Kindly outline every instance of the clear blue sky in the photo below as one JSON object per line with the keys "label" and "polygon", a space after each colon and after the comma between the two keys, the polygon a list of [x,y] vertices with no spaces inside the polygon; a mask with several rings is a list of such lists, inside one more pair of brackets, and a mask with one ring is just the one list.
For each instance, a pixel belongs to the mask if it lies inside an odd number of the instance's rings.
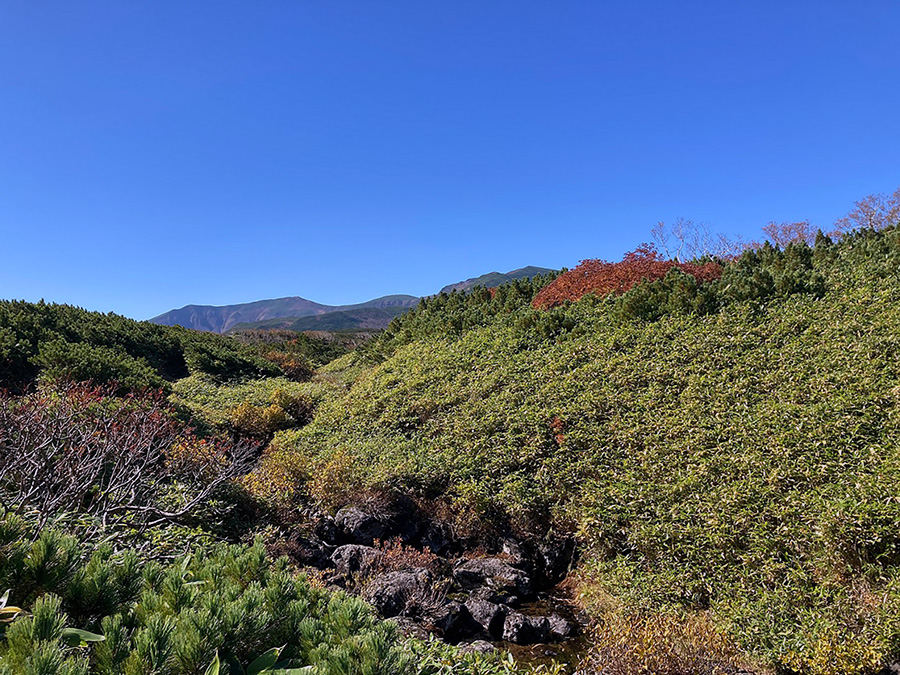
{"label": "clear blue sky", "polygon": [[4,0],[0,11],[0,297],[64,302],[143,319],[188,303],[227,304],[292,294],[335,305],[392,293],[427,294],[461,278],[528,265],[572,266],[585,257],[616,258],[646,239],[655,221],[693,218],[726,233],[756,236],[768,221],[807,219],[825,228],[867,193],[893,191],[900,183],[900,1],[853,2],[591,1],[191,0]]}

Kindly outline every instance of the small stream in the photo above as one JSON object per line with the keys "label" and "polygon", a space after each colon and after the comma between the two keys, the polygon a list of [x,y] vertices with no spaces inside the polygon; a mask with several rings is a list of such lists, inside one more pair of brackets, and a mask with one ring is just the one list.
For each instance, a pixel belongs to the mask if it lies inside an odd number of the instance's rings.
{"label": "small stream", "polygon": [[573,673],[590,649],[590,642],[585,631],[588,620],[586,615],[576,607],[569,591],[558,586],[547,591],[539,593],[537,599],[523,604],[516,609],[524,614],[536,616],[547,616],[555,613],[579,626],[580,630],[579,634],[562,642],[532,645],[518,645],[503,641],[495,643],[497,647],[511,653],[517,661],[527,665],[550,665],[555,662],[565,665],[567,672]]}

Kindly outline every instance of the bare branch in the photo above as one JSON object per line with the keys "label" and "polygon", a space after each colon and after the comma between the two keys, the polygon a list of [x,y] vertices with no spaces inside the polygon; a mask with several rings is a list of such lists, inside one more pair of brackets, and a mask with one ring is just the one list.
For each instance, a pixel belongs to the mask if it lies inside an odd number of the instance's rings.
{"label": "bare branch", "polygon": [[[183,518],[209,499],[222,484],[249,471],[257,454],[257,446],[246,442],[231,444],[197,439],[184,425],[176,420],[160,394],[116,399],[109,390],[65,383],[52,391],[37,392],[18,399],[0,394],[0,504],[15,511],[35,511],[43,521],[61,512],[75,512],[94,517],[104,523],[127,516],[154,523]],[[188,496],[176,509],[165,509],[159,504],[164,489],[176,482],[189,487]]]}

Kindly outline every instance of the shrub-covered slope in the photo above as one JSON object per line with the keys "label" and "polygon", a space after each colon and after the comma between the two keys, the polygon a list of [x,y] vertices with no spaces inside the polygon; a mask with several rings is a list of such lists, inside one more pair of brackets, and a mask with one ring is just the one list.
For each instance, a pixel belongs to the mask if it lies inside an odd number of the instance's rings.
{"label": "shrub-covered slope", "polygon": [[404,491],[448,504],[462,527],[510,527],[521,532],[570,531],[582,541],[582,592],[598,614],[657,617],[669,612],[706,614],[747,652],[785,671],[839,673],[876,668],[900,649],[900,416],[900,229],[848,234],[838,245],[821,236],[815,246],[764,247],[726,265],[721,279],[705,284],[676,270],[616,297],[584,299],[543,312],[529,306],[541,284],[519,282],[492,292],[439,296],[398,320],[366,352],[374,363],[343,397],[324,404],[309,427],[277,436],[259,474],[283,477],[285,466],[317,500],[338,504],[365,489]]}

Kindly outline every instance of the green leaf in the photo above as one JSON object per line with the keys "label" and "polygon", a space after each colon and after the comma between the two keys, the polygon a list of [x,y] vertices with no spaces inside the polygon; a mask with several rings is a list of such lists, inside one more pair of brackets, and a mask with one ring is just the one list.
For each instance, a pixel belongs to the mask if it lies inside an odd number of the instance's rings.
{"label": "green leaf", "polygon": [[297,659],[290,659],[276,663],[266,675],[307,675],[314,671],[315,667],[312,665],[300,666],[295,665],[301,660]]}
{"label": "green leaf", "polygon": [[93,642],[100,642],[106,640],[105,636],[80,629],[70,628],[62,629],[61,638],[64,643],[71,647],[84,647]]}
{"label": "green leaf", "polygon": [[257,658],[247,667],[246,675],[258,675],[263,672],[271,669],[277,663],[280,653],[283,648],[272,648]]}
{"label": "green leaf", "polygon": [[205,671],[205,675],[219,675],[220,669],[220,662],[218,652],[217,650],[214,658]]}

